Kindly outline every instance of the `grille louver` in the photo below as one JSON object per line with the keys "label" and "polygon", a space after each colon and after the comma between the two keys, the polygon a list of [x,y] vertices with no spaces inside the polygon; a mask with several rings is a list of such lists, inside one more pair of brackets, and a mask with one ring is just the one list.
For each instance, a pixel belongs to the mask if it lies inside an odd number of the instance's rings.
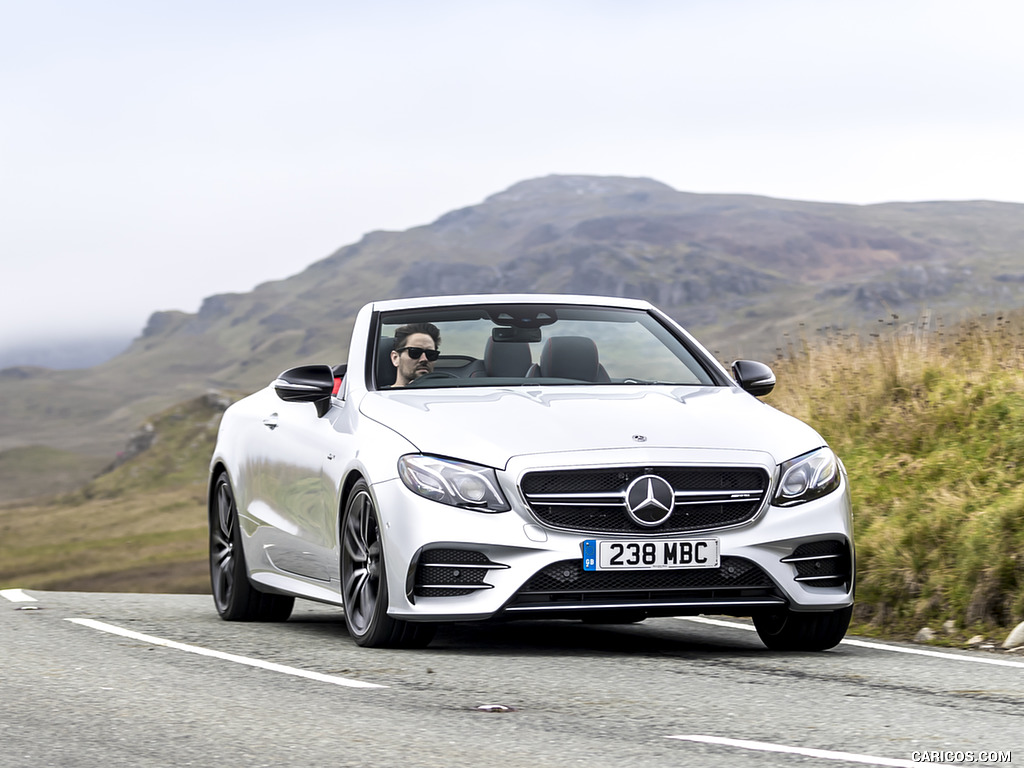
{"label": "grille louver", "polygon": [[[711,530],[739,525],[753,519],[760,509],[770,484],[770,478],[765,470],[748,467],[631,467],[625,468],[538,471],[527,473],[521,480],[521,490],[533,513],[540,522],[558,529],[586,533],[606,533],[646,535]],[[626,489],[635,478],[649,474],[661,477],[672,486],[675,498],[674,510],[666,521],[655,528],[642,526],[632,520],[626,510]]]}

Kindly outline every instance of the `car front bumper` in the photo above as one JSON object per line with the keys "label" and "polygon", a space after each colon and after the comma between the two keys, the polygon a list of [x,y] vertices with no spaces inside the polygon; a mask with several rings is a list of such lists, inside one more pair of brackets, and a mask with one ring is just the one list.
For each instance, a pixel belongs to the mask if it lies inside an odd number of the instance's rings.
{"label": "car front bumper", "polygon": [[[836,491],[819,499],[786,509],[766,504],[752,521],[732,528],[682,534],[644,535],[646,541],[718,538],[721,558],[719,569],[668,569],[594,572],[582,570],[584,539],[628,539],[636,537],[561,531],[540,525],[517,492],[516,472],[498,474],[513,510],[502,513],[479,512],[440,504],[415,495],[397,478],[372,485],[384,532],[390,616],[413,621],[458,621],[560,615],[568,617],[626,611],[655,615],[711,613],[743,615],[783,607],[796,611],[827,611],[847,607],[853,602],[854,562],[851,507],[846,477]],[[812,575],[824,566],[826,577]],[[819,559],[805,555],[828,551]]]}

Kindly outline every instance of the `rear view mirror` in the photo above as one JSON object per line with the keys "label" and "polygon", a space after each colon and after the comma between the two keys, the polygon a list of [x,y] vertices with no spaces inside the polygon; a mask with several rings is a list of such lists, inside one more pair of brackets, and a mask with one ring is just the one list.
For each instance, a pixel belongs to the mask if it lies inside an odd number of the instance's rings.
{"label": "rear view mirror", "polygon": [[542,341],[542,333],[540,327],[528,328],[513,326],[500,326],[492,329],[491,334],[492,340],[497,343],[535,343]]}

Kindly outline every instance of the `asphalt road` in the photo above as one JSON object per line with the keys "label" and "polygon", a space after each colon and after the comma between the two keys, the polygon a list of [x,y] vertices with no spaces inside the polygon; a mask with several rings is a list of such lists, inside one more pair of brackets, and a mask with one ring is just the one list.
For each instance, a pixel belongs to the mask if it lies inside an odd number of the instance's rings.
{"label": "asphalt road", "polygon": [[825,653],[782,654],[766,651],[747,622],[659,619],[628,626],[599,626],[565,622],[444,627],[430,648],[411,652],[358,649],[347,635],[340,610],[299,600],[292,620],[278,625],[222,623],[209,597],[6,591],[0,597],[0,766],[431,766],[488,768],[558,766],[836,766],[862,764],[908,766],[923,752],[924,764],[1024,764],[1024,658],[992,653],[950,651],[851,639]]}

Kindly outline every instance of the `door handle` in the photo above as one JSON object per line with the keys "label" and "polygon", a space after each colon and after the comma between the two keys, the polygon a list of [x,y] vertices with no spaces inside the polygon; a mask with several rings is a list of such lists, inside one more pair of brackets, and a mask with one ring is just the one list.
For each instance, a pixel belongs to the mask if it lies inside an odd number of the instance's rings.
{"label": "door handle", "polygon": [[275,413],[262,420],[263,425],[270,429],[270,430],[274,430],[278,425],[278,414]]}

